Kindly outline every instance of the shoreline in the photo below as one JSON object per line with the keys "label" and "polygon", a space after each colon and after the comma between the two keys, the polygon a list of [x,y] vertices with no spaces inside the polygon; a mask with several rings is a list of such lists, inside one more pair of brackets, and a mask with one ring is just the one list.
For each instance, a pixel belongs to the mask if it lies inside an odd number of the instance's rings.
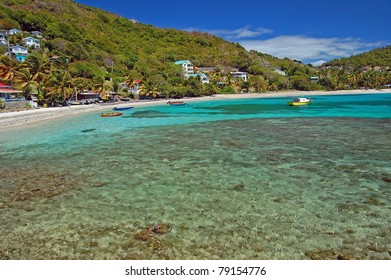
{"label": "shoreline", "polygon": [[[153,100],[149,101],[133,101],[121,103],[113,103],[109,105],[94,104],[90,105],[81,105],[62,107],[44,108],[20,111],[0,113],[0,130],[4,128],[17,128],[30,125],[39,124],[46,121],[52,121],[58,118],[99,111],[107,111],[111,110],[115,107],[128,106],[141,107],[165,104],[168,100]],[[220,100],[255,98],[295,97],[298,96],[319,96],[349,94],[375,94],[391,93],[391,89],[385,89],[377,90],[369,89],[367,90],[352,90],[330,91],[285,91],[277,92],[255,93],[227,94],[219,94],[214,96],[210,96],[183,98],[182,100],[189,102],[197,101]]]}

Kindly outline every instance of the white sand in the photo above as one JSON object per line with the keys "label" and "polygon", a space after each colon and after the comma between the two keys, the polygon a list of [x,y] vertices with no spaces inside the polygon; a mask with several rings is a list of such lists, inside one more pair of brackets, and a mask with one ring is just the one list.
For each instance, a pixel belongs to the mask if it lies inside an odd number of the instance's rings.
{"label": "white sand", "polygon": [[[73,115],[98,111],[105,112],[112,110],[113,107],[130,106],[138,107],[165,104],[168,100],[160,100],[156,101],[135,101],[106,105],[82,105],[53,108],[44,108],[22,111],[0,113],[0,129],[5,128],[16,127],[35,124],[55,119],[59,117],[64,117]],[[238,99],[247,98],[278,97],[308,96],[313,95],[330,95],[354,93],[355,94],[384,93],[391,93],[391,89],[383,89],[381,90],[349,90],[326,92],[328,91],[314,91],[306,92],[298,91],[276,92],[260,93],[238,94],[219,94],[214,96],[210,96],[193,98],[186,98],[182,99],[188,102],[206,100]]]}

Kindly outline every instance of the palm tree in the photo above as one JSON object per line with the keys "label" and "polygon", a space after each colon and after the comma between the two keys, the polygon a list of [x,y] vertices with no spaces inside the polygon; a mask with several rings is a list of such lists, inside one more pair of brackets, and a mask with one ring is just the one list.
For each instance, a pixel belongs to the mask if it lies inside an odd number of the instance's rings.
{"label": "palm tree", "polygon": [[0,79],[2,80],[9,81],[13,82],[15,75],[17,64],[14,60],[9,57],[5,55],[1,55],[3,56],[0,56]]}
{"label": "palm tree", "polygon": [[53,72],[52,73],[48,81],[46,89],[47,89],[47,96],[50,96],[52,101],[60,101],[61,103],[68,99],[72,95],[73,91],[72,84],[72,79],[69,73],[63,70],[58,70]]}
{"label": "palm tree", "polygon": [[20,65],[20,70],[24,69],[23,73],[29,72],[31,81],[35,83],[31,83],[36,86],[38,93],[39,100],[42,102],[45,98],[43,88],[44,90],[45,82],[48,80],[50,72],[50,60],[47,53],[46,49],[42,54],[34,53],[30,56],[23,62]]}
{"label": "palm tree", "polygon": [[100,94],[104,91],[106,87],[105,86],[105,78],[103,76],[99,76],[94,79],[92,87],[92,90]]}
{"label": "palm tree", "polygon": [[33,80],[33,76],[32,74],[28,68],[20,68],[15,74],[15,79],[14,77],[15,84],[17,84],[19,88],[21,88],[24,92],[26,99],[30,99],[30,95],[32,88],[32,86],[36,86],[38,84]]}
{"label": "palm tree", "polygon": [[149,97],[153,99],[159,95],[160,93],[156,84],[154,84],[147,80],[146,79],[140,87],[140,90],[139,95],[142,96]]}

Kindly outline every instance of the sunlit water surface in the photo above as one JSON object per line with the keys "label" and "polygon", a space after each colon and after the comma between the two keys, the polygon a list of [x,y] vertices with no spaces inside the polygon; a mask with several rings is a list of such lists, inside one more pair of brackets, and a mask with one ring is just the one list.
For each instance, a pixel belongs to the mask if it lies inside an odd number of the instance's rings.
{"label": "sunlit water surface", "polygon": [[[95,112],[24,129],[0,130],[0,259],[391,259],[391,94],[370,95],[314,96],[312,105],[300,107],[287,107],[288,98],[249,99],[189,103],[178,107],[166,105],[137,108],[125,112],[122,117],[102,118]],[[169,230],[163,234],[144,229],[153,224],[169,225]]]}

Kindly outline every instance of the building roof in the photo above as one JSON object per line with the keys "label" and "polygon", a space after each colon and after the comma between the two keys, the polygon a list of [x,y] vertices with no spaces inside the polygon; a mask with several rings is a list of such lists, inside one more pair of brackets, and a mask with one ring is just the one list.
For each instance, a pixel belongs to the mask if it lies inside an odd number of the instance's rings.
{"label": "building roof", "polygon": [[180,65],[186,64],[190,64],[192,63],[188,60],[178,60],[180,61],[176,61],[175,64]]}
{"label": "building roof", "polygon": [[12,88],[10,86],[1,82],[0,83],[0,88]]}
{"label": "building roof", "polygon": [[21,93],[24,91],[10,89],[0,88],[0,93]]}
{"label": "building roof", "polygon": [[24,37],[23,41],[32,40],[36,42],[40,42],[42,41],[33,37],[30,36],[25,38]]}
{"label": "building roof", "polygon": [[18,48],[28,50],[27,48],[19,45],[13,45],[15,46],[10,46],[10,49]]}

